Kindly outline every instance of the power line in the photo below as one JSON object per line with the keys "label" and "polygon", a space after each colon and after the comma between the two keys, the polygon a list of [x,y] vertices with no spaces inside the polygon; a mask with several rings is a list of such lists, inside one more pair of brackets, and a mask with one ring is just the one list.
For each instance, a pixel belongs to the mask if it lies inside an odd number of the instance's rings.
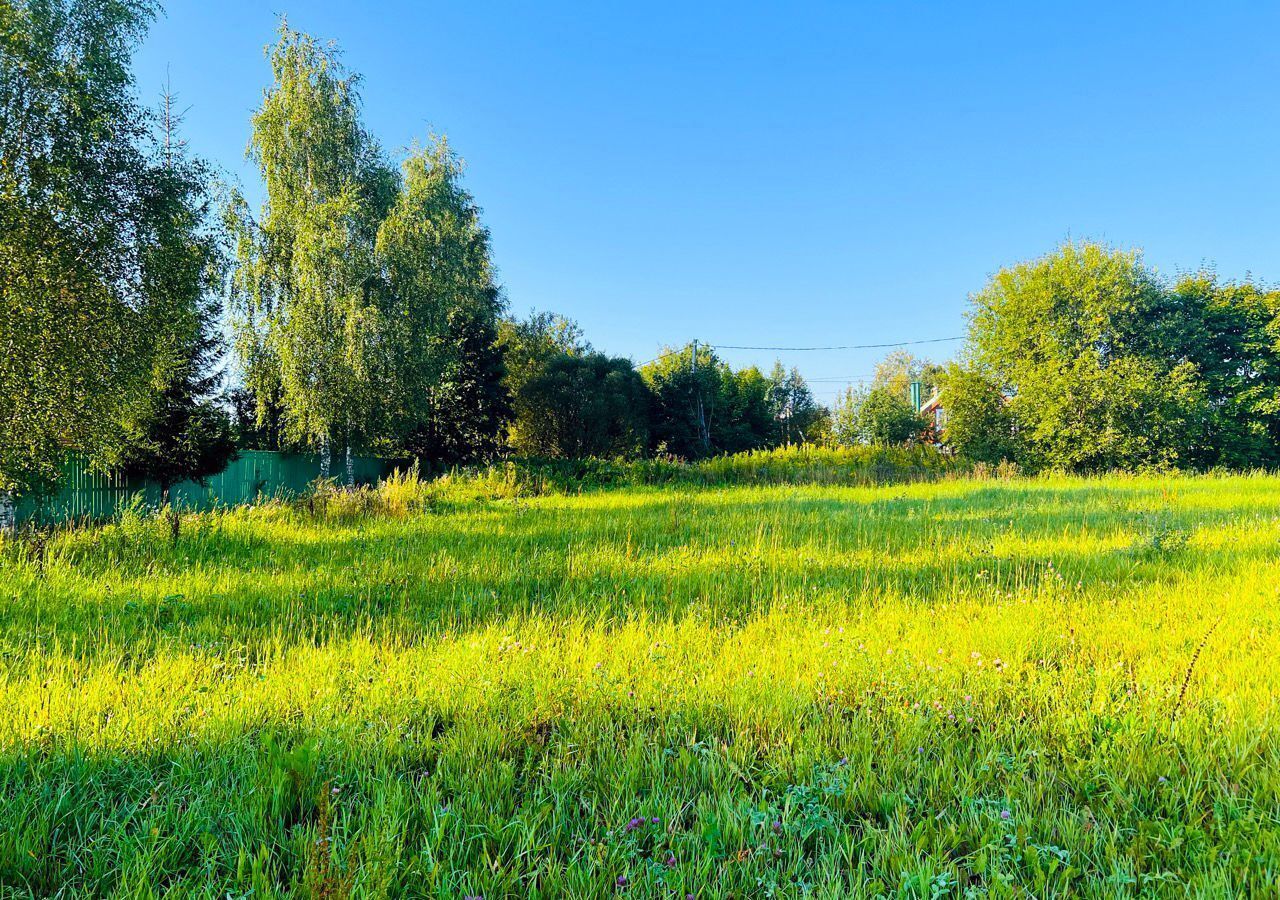
{"label": "power line", "polygon": [[942,338],[884,343],[836,346],[788,347],[760,346],[742,346],[717,344],[713,346],[717,349],[752,350],[797,351],[830,351],[872,349],[877,349],[938,343],[963,340],[965,336],[955,336]]}
{"label": "power line", "polygon": [[666,357],[678,353],[683,352],[685,348],[681,346],[681,348],[670,350],[660,354],[656,357],[643,363],[635,365],[634,368],[642,368]]}
{"label": "power line", "polygon": [[[889,348],[932,344],[963,340],[965,335],[941,338],[855,345],[796,347],[728,345],[700,342],[705,348],[735,350],[804,352],[813,351],[838,351]],[[671,355],[684,352],[688,345],[668,350],[645,362],[638,364],[635,368],[641,368]]]}

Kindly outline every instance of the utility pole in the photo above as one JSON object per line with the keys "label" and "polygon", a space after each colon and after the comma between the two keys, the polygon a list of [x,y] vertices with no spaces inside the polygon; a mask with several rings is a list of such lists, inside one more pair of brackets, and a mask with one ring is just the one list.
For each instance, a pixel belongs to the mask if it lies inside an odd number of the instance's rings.
{"label": "utility pole", "polygon": [[695,407],[696,425],[698,432],[698,437],[705,450],[709,448],[709,435],[705,420],[705,416],[700,386],[696,380],[697,366],[698,340],[694,339],[692,343],[692,349],[690,369],[691,376],[695,376],[694,386],[695,394]]}

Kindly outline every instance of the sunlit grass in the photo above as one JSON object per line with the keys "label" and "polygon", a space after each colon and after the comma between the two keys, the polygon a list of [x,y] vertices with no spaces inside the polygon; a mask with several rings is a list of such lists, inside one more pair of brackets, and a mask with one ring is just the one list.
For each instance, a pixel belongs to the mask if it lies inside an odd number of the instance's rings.
{"label": "sunlit grass", "polygon": [[12,895],[403,896],[456,897],[1005,896],[1269,893],[1280,889],[1280,771],[1276,739],[1280,605],[1280,480],[1259,476],[958,481],[879,487],[631,488],[507,500],[468,486],[391,485],[379,498],[336,498],[330,507],[268,505],[189,517],[175,546],[161,524],[142,520],[55,536],[39,562],[10,547],[0,574],[0,883]]}

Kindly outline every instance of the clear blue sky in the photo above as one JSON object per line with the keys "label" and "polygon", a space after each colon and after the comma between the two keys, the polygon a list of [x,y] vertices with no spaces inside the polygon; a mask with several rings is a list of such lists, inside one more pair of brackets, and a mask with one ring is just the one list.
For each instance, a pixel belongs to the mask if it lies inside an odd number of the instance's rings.
{"label": "clear blue sky", "polygon": [[[1002,265],[1042,254],[1070,235],[1144,248],[1148,261],[1166,274],[1211,263],[1224,276],[1280,279],[1280,53],[1280,6],[1273,4],[1131,4],[691,3],[603,4],[291,0],[172,0],[138,54],[136,68],[143,97],[158,95],[168,70],[185,106],[191,147],[257,192],[256,174],[243,160],[250,115],[270,77],[263,52],[284,12],[292,26],[338,42],[350,67],[362,74],[367,124],[393,153],[430,131],[445,132],[468,164],[468,185],[482,204],[513,312],[547,308],[576,318],[599,349],[645,361],[664,343],[827,345],[943,337],[963,333],[966,298]],[[777,355],[812,378],[868,374],[879,353],[725,353],[731,363],[769,365]],[[826,402],[840,385],[814,383]],[[945,358],[951,345],[923,349]]]}

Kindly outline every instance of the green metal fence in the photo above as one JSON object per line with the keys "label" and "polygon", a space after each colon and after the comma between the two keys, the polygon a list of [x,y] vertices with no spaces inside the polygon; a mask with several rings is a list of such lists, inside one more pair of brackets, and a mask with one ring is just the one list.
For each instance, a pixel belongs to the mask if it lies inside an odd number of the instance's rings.
{"label": "green metal fence", "polygon": [[[300,494],[321,474],[320,456],[315,454],[291,454],[263,451],[243,451],[223,472],[209,478],[204,486],[195,482],[184,482],[171,489],[171,499],[186,508],[208,508],[218,505],[235,505],[254,501],[262,497],[284,497]],[[33,522],[49,524],[78,519],[100,520],[110,518],[140,496],[143,503],[157,506],[161,498],[161,487],[153,482],[93,471],[82,458],[72,457],[65,464],[58,490],[48,497],[21,497],[15,507],[18,524]],[[357,456],[353,458],[354,481],[358,484],[373,484],[390,472],[395,463],[385,459]],[[345,457],[337,453],[332,460],[331,475],[343,480],[346,474]]]}

